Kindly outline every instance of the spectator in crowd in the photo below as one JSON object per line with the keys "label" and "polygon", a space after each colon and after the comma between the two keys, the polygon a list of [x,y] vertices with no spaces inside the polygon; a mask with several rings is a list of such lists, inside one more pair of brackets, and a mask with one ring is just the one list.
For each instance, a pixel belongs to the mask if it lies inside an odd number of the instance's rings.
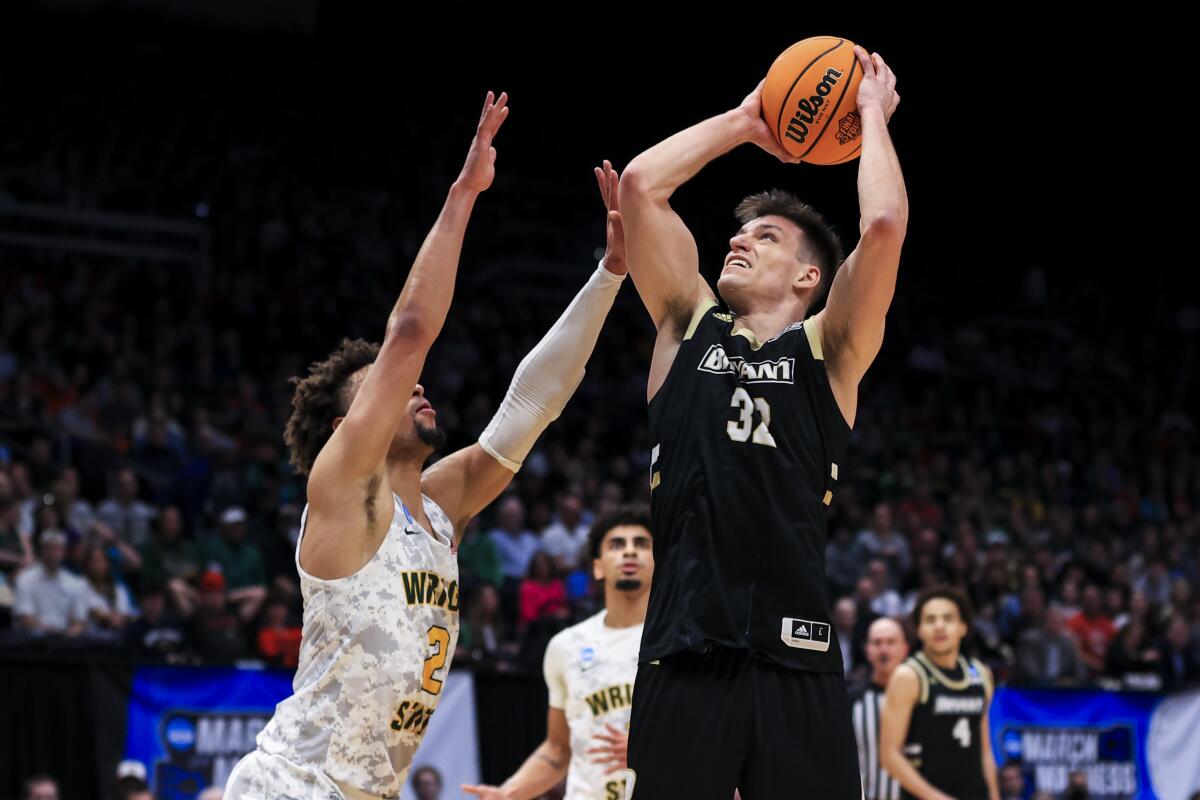
{"label": "spectator in crowd", "polygon": [[115,800],[153,800],[146,782],[147,772],[145,765],[138,760],[127,759],[120,762],[116,769],[113,793]]}
{"label": "spectator in crowd", "polygon": [[1109,646],[1105,662],[1104,674],[1116,679],[1126,681],[1131,676],[1144,676],[1153,674],[1157,677],[1160,654],[1147,635],[1144,623],[1139,620],[1132,620],[1118,632]]}
{"label": "spectator in crowd", "polygon": [[556,571],[560,574],[567,574],[579,563],[581,554],[585,551],[589,527],[585,521],[582,499],[577,491],[569,490],[558,497],[558,511],[555,520],[541,532],[541,549],[553,559]]}
{"label": "spectator in crowd", "polygon": [[1089,789],[1087,772],[1081,769],[1075,769],[1070,772],[1068,776],[1068,784],[1065,791],[1062,796],[1062,800],[1090,800],[1091,795]]}
{"label": "spectator in crowd", "polygon": [[141,580],[151,585],[164,586],[168,592],[175,611],[185,619],[191,615],[198,600],[195,585],[201,571],[200,555],[195,543],[184,536],[183,517],[178,507],[165,506],[158,517],[154,535],[141,552],[142,563]]}
{"label": "spectator in crowd", "polygon": [[847,677],[859,666],[863,664],[864,656],[858,643],[857,630],[858,609],[853,598],[849,597],[842,597],[836,601],[833,611],[833,621],[838,641],[841,647],[844,673]]}
{"label": "spectator in crowd", "polygon": [[850,528],[839,526],[834,532],[826,546],[826,572],[831,596],[843,596],[852,592],[862,569],[860,551],[851,534]]}
{"label": "spectator in crowd", "polygon": [[491,537],[482,533],[477,520],[473,520],[468,526],[459,546],[458,557],[461,585],[468,590],[473,590],[483,583],[498,588],[503,584],[504,576],[498,550]]}
{"label": "spectator in crowd", "polygon": [[878,503],[875,507],[872,515],[870,527],[859,532],[856,543],[859,550],[865,557],[882,560],[887,568],[890,586],[897,586],[908,573],[912,563],[911,551],[907,540],[894,528],[891,507],[888,503]]}
{"label": "spectator in crowd", "polygon": [[874,594],[870,604],[870,610],[877,616],[901,616],[903,612],[903,603],[899,594],[890,584],[889,570],[886,562],[881,559],[874,559],[868,563],[866,572],[874,587]]}
{"label": "spectator in crowd", "polygon": [[1009,762],[1002,766],[999,772],[1000,796],[1001,800],[1027,800],[1026,781],[1022,765],[1018,762]]}
{"label": "spectator in crowd", "polygon": [[469,659],[490,664],[504,661],[513,651],[505,647],[508,640],[507,627],[502,614],[498,590],[490,584],[481,584],[465,605],[466,611],[461,617],[459,641],[455,659]]}
{"label": "spectator in crowd", "polygon": [[243,623],[248,623],[255,619],[267,596],[266,575],[261,549],[247,539],[247,515],[244,509],[235,506],[226,509],[220,514],[218,535],[209,538],[205,561],[210,568],[215,565],[223,575],[228,591],[228,602],[236,608]]}
{"label": "spectator in crowd", "polygon": [[525,528],[525,519],[524,503],[514,494],[508,494],[500,502],[497,512],[498,526],[487,534],[492,542],[499,557],[503,582],[501,588],[502,607],[506,617],[514,620],[517,615],[517,597],[520,584],[528,571],[530,561],[539,548],[539,542],[536,536]]}
{"label": "spectator in crowd", "polygon": [[144,581],[138,599],[140,615],[125,629],[125,636],[130,652],[141,658],[179,663],[183,661],[189,648],[186,631],[168,608],[166,591],[159,585]]}
{"label": "spectator in crowd", "polygon": [[1174,614],[1166,625],[1166,632],[1158,651],[1160,655],[1159,661],[1163,687],[1168,690],[1177,690],[1200,682],[1200,649],[1192,638],[1187,621],[1182,614]]}
{"label": "spectator in crowd", "polygon": [[23,800],[60,800],[58,782],[52,777],[45,774],[39,774],[30,777],[24,781],[22,796]]}
{"label": "spectator in crowd", "polygon": [[84,592],[90,623],[88,633],[95,637],[120,640],[123,630],[136,614],[135,608],[128,588],[121,582],[114,579],[106,552],[100,542],[92,542],[84,552],[83,562],[85,583]]}
{"label": "spectator in crowd", "polygon": [[488,534],[488,538],[492,541],[500,557],[502,573],[506,580],[520,582],[528,571],[529,563],[539,548],[539,542],[536,536],[524,527],[524,505],[516,495],[509,494],[502,500],[497,512],[498,526]]}
{"label": "spectator in crowd", "polygon": [[288,618],[289,611],[288,604],[284,599],[276,598],[265,605],[265,621],[258,634],[257,642],[259,655],[272,664],[294,670],[298,664],[301,641],[301,627],[289,623]]}
{"label": "spectator in crowd", "polygon": [[96,520],[96,513],[90,502],[80,496],[80,478],[78,470],[72,467],[63,468],[51,487],[54,504],[60,509],[63,524],[70,529],[81,532],[89,531]]}
{"label": "spectator in crowd", "polygon": [[97,509],[96,516],[114,531],[121,541],[136,548],[143,548],[150,539],[152,523],[157,514],[155,508],[139,499],[139,481],[132,468],[124,467],[118,470],[114,478],[112,494]]}
{"label": "spectator in crowd", "polygon": [[229,663],[245,657],[246,651],[246,637],[238,615],[229,610],[226,597],[226,582],[221,572],[211,570],[204,573],[200,580],[198,605],[192,620],[190,636],[201,658],[208,662]]}
{"label": "spectator in crowd", "polygon": [[414,795],[419,800],[440,800],[443,786],[443,782],[440,772],[431,765],[422,765],[413,770],[411,780]]}
{"label": "spectator in crowd", "polygon": [[282,503],[276,511],[272,525],[272,534],[262,548],[265,567],[269,582],[269,591],[296,608],[300,608],[300,594],[299,575],[296,564],[296,550],[300,532],[301,510],[297,503]]}
{"label": "spectator in crowd", "polygon": [[88,619],[88,603],[85,582],[65,569],[63,563],[66,552],[66,534],[54,529],[49,529],[41,533],[39,544],[39,561],[25,569],[16,577],[14,613],[18,626],[26,632],[37,635],[62,635],[73,637],[83,633]]}
{"label": "spectator in crowd", "polygon": [[1042,611],[1040,606],[1027,608],[1025,620],[1030,627],[1020,633],[1013,675],[1014,679],[1025,682],[1044,682],[1053,684],[1072,685],[1082,680],[1086,671],[1078,653],[1074,639],[1064,631],[1064,623],[1061,610],[1056,605]]}
{"label": "spectator in crowd", "polygon": [[534,554],[530,562],[528,574],[519,587],[519,622],[523,630],[537,621],[550,618],[564,620],[567,616],[567,604],[565,587],[562,580],[555,576],[553,562],[547,553],[540,551]]}
{"label": "spectator in crowd", "polygon": [[0,491],[0,571],[10,581],[19,571],[33,562],[33,555],[29,537],[18,532],[19,507],[10,494],[6,496]]}
{"label": "spectator in crowd", "polygon": [[1067,620],[1067,628],[1075,637],[1078,644],[1080,657],[1092,675],[1101,674],[1104,669],[1108,648],[1116,634],[1116,627],[1111,620],[1103,614],[1101,593],[1097,585],[1090,583],[1084,587],[1082,594],[1082,609]]}

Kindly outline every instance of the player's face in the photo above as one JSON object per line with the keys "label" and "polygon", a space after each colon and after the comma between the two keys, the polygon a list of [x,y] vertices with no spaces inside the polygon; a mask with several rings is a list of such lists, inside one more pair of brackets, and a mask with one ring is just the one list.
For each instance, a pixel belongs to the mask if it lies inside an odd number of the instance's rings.
{"label": "player's face", "polygon": [[593,573],[596,580],[602,580],[608,585],[624,591],[635,591],[649,587],[654,567],[652,537],[645,528],[635,525],[617,526],[606,533],[601,543],[599,557],[593,561]]}
{"label": "player's face", "polygon": [[814,287],[820,279],[817,266],[803,263],[799,256],[803,245],[801,229],[785,217],[768,215],[753,220],[742,227],[732,238],[717,285],[720,294],[736,313],[746,313],[751,310],[776,305],[782,300],[794,298],[797,290]]}
{"label": "player's face", "polygon": [[[407,408],[407,416],[411,421],[411,427],[407,432],[403,431],[404,425],[397,432],[397,437],[401,437],[403,432],[408,440],[415,439],[435,450],[444,445],[446,437],[444,432],[437,426],[437,415],[431,404],[424,396],[424,389],[420,384],[416,384],[411,398]],[[394,444],[403,440],[396,438]]]}
{"label": "player's face", "polygon": [[[420,384],[416,384],[406,408],[405,413],[395,431],[388,455],[389,461],[411,457],[424,458],[444,446],[446,439],[446,433],[438,427],[436,412],[424,395],[424,387]],[[366,376],[368,367],[364,367],[351,377],[351,386],[356,394]],[[344,417],[339,417],[334,420],[334,429],[338,426]]]}
{"label": "player's face", "polygon": [[956,603],[944,598],[935,598],[926,602],[921,611],[918,635],[925,650],[933,655],[958,654],[961,643],[967,632],[967,627],[960,615]]}

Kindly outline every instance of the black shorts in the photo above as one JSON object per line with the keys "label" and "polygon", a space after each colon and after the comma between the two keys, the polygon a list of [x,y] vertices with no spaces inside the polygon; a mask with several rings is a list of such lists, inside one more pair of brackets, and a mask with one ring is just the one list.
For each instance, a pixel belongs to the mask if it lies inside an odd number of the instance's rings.
{"label": "black shorts", "polygon": [[744,800],[860,800],[862,795],[857,753],[844,677],[839,673],[816,673],[792,669],[749,657],[747,651],[716,647],[706,653],[679,653],[663,658],[659,664],[639,664],[634,690],[628,750],[629,775],[627,783],[633,800],[732,800],[736,787]]}

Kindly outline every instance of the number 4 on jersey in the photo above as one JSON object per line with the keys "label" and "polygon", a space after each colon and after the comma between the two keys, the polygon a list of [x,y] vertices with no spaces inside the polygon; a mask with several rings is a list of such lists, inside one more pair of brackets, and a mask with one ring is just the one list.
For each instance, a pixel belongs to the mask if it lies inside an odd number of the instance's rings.
{"label": "number 4 on jersey", "polygon": [[969,748],[972,740],[972,733],[967,717],[960,717],[952,730],[952,735],[960,744],[962,748]]}

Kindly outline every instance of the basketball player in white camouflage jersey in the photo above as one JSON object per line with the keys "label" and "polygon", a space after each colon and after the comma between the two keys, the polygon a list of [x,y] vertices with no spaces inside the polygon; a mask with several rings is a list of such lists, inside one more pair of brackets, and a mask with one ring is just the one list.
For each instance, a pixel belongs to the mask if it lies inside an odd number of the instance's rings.
{"label": "basketball player in white camouflage jersey", "polygon": [[589,547],[593,560],[593,576],[604,583],[605,609],[586,620],[557,634],[549,643],[544,658],[544,672],[549,694],[547,739],[501,787],[463,785],[465,791],[484,800],[533,800],[567,778],[565,800],[620,800],[625,797],[627,731],[640,642],[654,566],[647,508],[627,507],[597,519],[589,534]]}
{"label": "basketball player in white camouflage jersey", "polygon": [[[557,322],[520,365],[500,409],[478,441],[423,470],[423,465],[446,438],[417,380],[429,349],[445,321],[466,226],[476,198],[492,184],[496,153],[491,141],[507,116],[506,95],[488,95],[466,162],[414,263],[390,317],[382,346],[348,340],[297,383],[286,437],[296,469],[308,475],[308,497],[296,554],[304,602],[303,637],[293,696],[281,702],[257,740],[257,749],[240,761],[227,780],[226,798],[319,798],[325,800],[398,797],[415,752],[435,710],[458,635],[459,595],[455,546],[469,520],[506,487],[542,430],[559,414],[578,383],[625,272],[618,214],[609,214],[609,246],[605,259]],[[615,185],[601,187],[607,204]]]}

